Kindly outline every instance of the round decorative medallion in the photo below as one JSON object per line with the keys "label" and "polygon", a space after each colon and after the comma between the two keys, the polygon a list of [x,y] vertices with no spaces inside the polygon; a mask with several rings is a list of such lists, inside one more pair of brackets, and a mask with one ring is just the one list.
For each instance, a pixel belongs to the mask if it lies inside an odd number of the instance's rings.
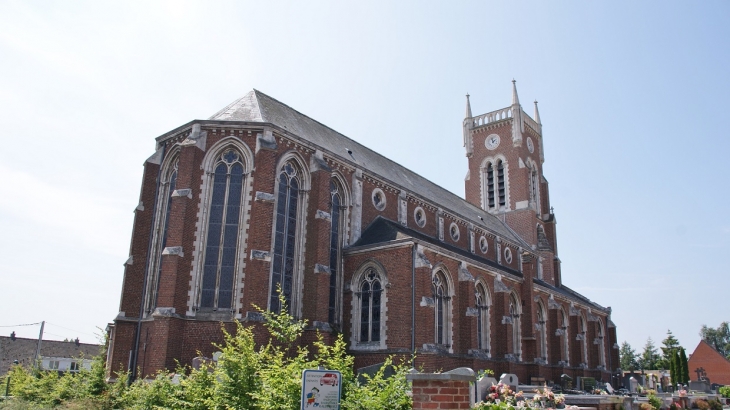
{"label": "round decorative medallion", "polygon": [[419,207],[417,207],[414,211],[414,219],[416,223],[419,227],[424,227],[426,223],[426,217],[423,208]]}
{"label": "round decorative medallion", "polygon": [[501,140],[499,135],[495,134],[490,134],[486,139],[485,141],[485,145],[487,149],[492,150],[496,149],[499,145]]}
{"label": "round decorative medallion", "polygon": [[533,153],[534,151],[534,145],[532,140],[529,136],[527,139],[527,147],[530,153]]}
{"label": "round decorative medallion", "polygon": [[487,253],[488,249],[488,244],[487,239],[483,236],[481,236],[479,240],[479,246],[482,253]]}
{"label": "round decorative medallion", "polygon": [[460,236],[460,232],[457,224],[455,223],[451,223],[450,226],[450,233],[451,237],[454,241],[458,241]]}
{"label": "round decorative medallion", "polygon": [[505,247],[504,256],[505,256],[505,260],[509,265],[512,261],[512,252],[509,247]]}
{"label": "round decorative medallion", "polygon": [[375,188],[372,193],[372,201],[375,208],[380,211],[384,210],[386,205],[386,201],[384,192],[380,189],[379,188]]}

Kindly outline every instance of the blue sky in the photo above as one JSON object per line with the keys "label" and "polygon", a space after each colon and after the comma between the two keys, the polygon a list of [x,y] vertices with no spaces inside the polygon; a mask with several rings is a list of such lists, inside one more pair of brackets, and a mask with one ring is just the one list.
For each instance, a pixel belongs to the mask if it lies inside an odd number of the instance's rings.
{"label": "blue sky", "polygon": [[[48,321],[47,338],[94,340],[93,334],[116,316],[144,159],[153,153],[155,137],[195,118],[205,118],[255,87],[462,196],[466,164],[460,131],[466,92],[470,93],[475,116],[511,104],[511,80],[516,78],[520,99],[528,114],[538,99],[545,141],[545,173],[558,222],[559,251],[565,283],[598,303],[612,308],[619,338],[640,350],[649,336],[659,345],[669,328],[687,349],[694,350],[702,323],[713,327],[730,318],[729,275],[730,226],[727,159],[730,143],[726,122],[730,92],[730,3],[723,1],[685,2],[335,2],[323,1],[301,2],[56,2],[0,1],[0,123],[3,127],[0,172],[5,178],[0,200],[0,326]],[[38,326],[0,328],[0,332],[37,338]]]}

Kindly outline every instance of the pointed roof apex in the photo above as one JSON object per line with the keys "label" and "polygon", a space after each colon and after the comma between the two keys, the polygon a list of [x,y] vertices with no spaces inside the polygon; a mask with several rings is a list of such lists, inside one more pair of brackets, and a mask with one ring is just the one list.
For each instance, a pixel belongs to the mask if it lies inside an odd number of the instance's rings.
{"label": "pointed roof apex", "polygon": [[538,102],[536,99],[534,102],[534,120],[539,124],[541,124],[541,122],[538,109]]}
{"label": "pointed roof apex", "polygon": [[513,84],[513,89],[512,104],[515,105],[519,105],[519,101],[516,86],[516,82],[513,78],[512,82]]}
{"label": "pointed roof apex", "polygon": [[467,92],[466,97],[466,109],[465,118],[472,118],[472,113],[470,105],[470,100],[469,98],[470,96]]}

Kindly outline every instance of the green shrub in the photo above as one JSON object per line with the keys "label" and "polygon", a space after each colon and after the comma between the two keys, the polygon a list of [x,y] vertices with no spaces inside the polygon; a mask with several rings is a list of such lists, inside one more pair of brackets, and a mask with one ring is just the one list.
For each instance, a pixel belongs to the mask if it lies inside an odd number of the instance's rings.
{"label": "green shrub", "polygon": [[[395,364],[392,357],[387,358],[381,369],[372,376],[364,375],[358,381],[353,370],[354,358],[346,353],[346,343],[340,333],[332,345],[326,344],[320,334],[311,346],[297,346],[306,325],[305,321],[296,321],[288,312],[284,299],[280,294],[281,314],[260,310],[264,317],[269,340],[265,345],[257,347],[252,330],[237,321],[235,333],[228,333],[223,327],[224,343],[216,346],[222,353],[216,364],[204,365],[199,369],[179,366],[173,374],[165,370],[149,380],[138,379],[128,387],[129,373],[119,371],[115,384],[104,383],[105,369],[104,352],[94,359],[90,370],[84,370],[75,374],[67,373],[61,376],[56,372],[42,372],[15,366],[10,370],[11,392],[16,397],[12,409],[54,408],[81,409],[85,410],[106,409],[245,409],[259,410],[300,408],[301,377],[304,370],[321,367],[341,372],[342,378],[341,408],[345,410],[378,409],[410,409],[412,405],[406,375],[412,364],[412,360],[402,360]],[[386,369],[393,370],[394,375],[386,378]],[[7,402],[1,409],[10,409]]]}
{"label": "green shrub", "polygon": [[719,392],[722,396],[726,398],[730,398],[730,386],[723,386],[719,388]]}
{"label": "green shrub", "polygon": [[662,405],[662,401],[660,398],[653,394],[649,394],[648,399],[649,404],[651,405],[654,410],[660,410],[660,409]]}

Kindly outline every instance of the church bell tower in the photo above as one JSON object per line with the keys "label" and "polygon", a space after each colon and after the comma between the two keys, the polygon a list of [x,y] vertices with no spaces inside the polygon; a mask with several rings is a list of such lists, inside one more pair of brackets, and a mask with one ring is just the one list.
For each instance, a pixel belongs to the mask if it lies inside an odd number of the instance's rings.
{"label": "church bell tower", "polygon": [[520,104],[515,81],[512,80],[512,105],[477,116],[472,115],[469,95],[466,96],[466,112],[463,124],[463,140],[468,160],[468,170],[465,182],[465,196],[467,201],[493,214],[502,220],[540,254],[537,278],[553,285],[560,285],[559,263],[555,227],[556,221],[549,202],[548,183],[542,172],[544,157],[542,127],[536,100],[534,104],[534,118],[525,113]]}

